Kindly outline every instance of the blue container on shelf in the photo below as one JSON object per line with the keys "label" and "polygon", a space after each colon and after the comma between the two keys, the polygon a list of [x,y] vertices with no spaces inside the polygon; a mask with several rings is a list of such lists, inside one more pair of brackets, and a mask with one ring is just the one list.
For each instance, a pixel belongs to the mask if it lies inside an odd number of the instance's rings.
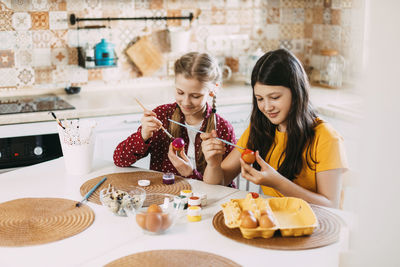
{"label": "blue container on shelf", "polygon": [[98,66],[112,66],[116,65],[116,59],[114,51],[115,45],[111,43],[108,42],[103,38],[100,43],[96,44],[95,47],[95,64]]}

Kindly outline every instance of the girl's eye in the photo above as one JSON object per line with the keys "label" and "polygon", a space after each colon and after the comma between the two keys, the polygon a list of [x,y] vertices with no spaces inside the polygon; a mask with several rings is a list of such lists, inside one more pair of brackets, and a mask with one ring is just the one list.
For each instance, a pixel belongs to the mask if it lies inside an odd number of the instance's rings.
{"label": "girl's eye", "polygon": [[177,92],[179,95],[183,95],[184,93],[179,91]]}
{"label": "girl's eye", "polygon": [[200,98],[200,96],[191,96],[196,99]]}
{"label": "girl's eye", "polygon": [[279,96],[270,97],[274,100],[279,99],[281,97]]}
{"label": "girl's eye", "polygon": [[257,98],[256,100],[259,102],[263,100],[262,98]]}

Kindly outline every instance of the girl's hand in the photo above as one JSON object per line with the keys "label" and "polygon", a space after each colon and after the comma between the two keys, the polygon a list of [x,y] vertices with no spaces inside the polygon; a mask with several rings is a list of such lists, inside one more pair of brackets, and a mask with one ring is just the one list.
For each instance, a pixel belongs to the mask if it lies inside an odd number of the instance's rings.
{"label": "girl's hand", "polygon": [[157,117],[156,113],[150,110],[147,110],[143,112],[145,113],[141,119],[142,127],[141,134],[144,141],[146,141],[151,137],[152,137],[154,132],[159,130],[162,124],[160,120],[157,119]]}
{"label": "girl's hand", "polygon": [[278,172],[267,163],[261,158],[258,151],[256,151],[256,161],[261,167],[260,171],[257,170],[250,165],[246,163],[240,158],[241,169],[241,173],[242,177],[258,185],[262,185],[271,187],[275,187],[279,182],[281,178]]}
{"label": "girl's hand", "polygon": [[222,161],[222,156],[224,155],[225,151],[225,147],[224,143],[219,140],[216,139],[217,135],[216,131],[214,130],[213,129],[211,133],[202,133],[200,136],[202,140],[202,145],[201,143],[203,153],[205,157],[205,159],[208,165],[213,166],[220,165]]}
{"label": "girl's hand", "polygon": [[193,173],[193,168],[190,162],[183,149],[179,152],[179,156],[177,156],[172,146],[171,142],[169,146],[168,157],[169,159],[173,165],[181,175],[186,177],[192,175]]}

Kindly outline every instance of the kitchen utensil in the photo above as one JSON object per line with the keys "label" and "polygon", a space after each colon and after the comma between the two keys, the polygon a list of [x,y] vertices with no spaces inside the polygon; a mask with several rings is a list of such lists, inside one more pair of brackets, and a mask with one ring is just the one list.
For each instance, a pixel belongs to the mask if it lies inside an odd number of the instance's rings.
{"label": "kitchen utensil", "polygon": [[50,111],[52,112],[49,112],[49,115],[50,113],[57,122],[61,128],[65,130],[65,127],[64,127],[56,116],[54,112]]}
{"label": "kitchen utensil", "polygon": [[100,43],[96,44],[95,49],[95,62],[97,66],[112,66],[116,65],[116,59],[114,51],[115,45],[111,43],[108,42],[103,38]]}
{"label": "kitchen utensil", "polygon": [[[175,121],[171,119],[168,119],[168,120],[181,126],[196,132],[200,133],[204,133],[205,132],[196,129],[188,125],[183,124]],[[217,137],[216,139],[222,141],[222,142],[232,146],[235,146],[236,147],[244,150],[245,148],[242,147],[225,140]]]}
{"label": "kitchen utensil", "polygon": [[80,207],[83,202],[88,200],[88,199],[97,188],[108,178],[106,177],[104,177],[101,181],[96,184],[84,197],[80,202],[76,203],[76,207]]}
{"label": "kitchen utensil", "polygon": [[[174,138],[161,124],[161,129],[166,133],[169,138],[173,139]],[[141,108],[145,111],[149,110],[145,108],[137,98],[135,98],[136,102],[141,106]]]}
{"label": "kitchen utensil", "polygon": [[152,44],[146,36],[142,37],[125,51],[128,56],[139,69],[142,72],[143,76],[150,76],[154,73],[161,68],[164,62],[163,57],[161,53],[156,46]]}

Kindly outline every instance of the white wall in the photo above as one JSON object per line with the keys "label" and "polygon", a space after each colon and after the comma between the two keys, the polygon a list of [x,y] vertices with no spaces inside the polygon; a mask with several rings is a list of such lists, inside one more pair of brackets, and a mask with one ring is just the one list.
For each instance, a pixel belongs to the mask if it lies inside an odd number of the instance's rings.
{"label": "white wall", "polygon": [[366,68],[360,85],[366,97],[365,121],[361,124],[363,148],[359,156],[363,163],[362,173],[359,180],[358,195],[353,197],[358,204],[359,224],[354,242],[355,256],[350,263],[343,264],[349,266],[400,266],[400,253],[399,249],[400,235],[400,177],[399,172],[400,168],[400,136],[399,132],[400,116],[400,32],[399,28],[400,22],[400,2],[395,0],[386,1],[366,0],[367,11],[366,38],[365,42]]}

